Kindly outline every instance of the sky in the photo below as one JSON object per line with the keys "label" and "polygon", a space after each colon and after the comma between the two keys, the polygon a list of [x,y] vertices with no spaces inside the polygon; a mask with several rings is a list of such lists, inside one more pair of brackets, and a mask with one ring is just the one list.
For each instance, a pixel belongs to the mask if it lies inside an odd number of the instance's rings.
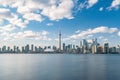
{"label": "sky", "polygon": [[62,36],[62,43],[79,45],[79,44],[82,39],[86,39],[89,43],[93,39],[97,38],[99,43],[102,45],[106,42],[109,42],[111,46],[115,46],[119,44],[120,44],[120,0],[0,0],[0,46],[6,45],[8,46],[12,46],[16,45],[19,46],[23,46],[27,44],[34,44],[37,46],[46,46],[53,45],[58,46],[58,38],[59,30],[61,30]]}

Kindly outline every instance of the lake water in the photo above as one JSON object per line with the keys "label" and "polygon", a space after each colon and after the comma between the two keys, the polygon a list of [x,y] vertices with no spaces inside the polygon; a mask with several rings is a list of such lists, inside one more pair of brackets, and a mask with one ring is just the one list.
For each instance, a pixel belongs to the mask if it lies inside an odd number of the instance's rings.
{"label": "lake water", "polygon": [[107,54],[109,55],[102,54],[98,54],[94,55],[90,54],[0,54],[0,80],[120,80],[120,55],[118,54]]}

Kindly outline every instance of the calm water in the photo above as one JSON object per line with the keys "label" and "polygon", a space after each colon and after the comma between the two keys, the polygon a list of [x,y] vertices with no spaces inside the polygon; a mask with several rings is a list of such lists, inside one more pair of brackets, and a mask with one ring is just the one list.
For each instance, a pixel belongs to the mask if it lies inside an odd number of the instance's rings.
{"label": "calm water", "polygon": [[1,54],[0,57],[0,80],[120,80],[120,55],[116,54],[109,55],[101,54],[96,55],[84,54],[77,55],[73,54]]}

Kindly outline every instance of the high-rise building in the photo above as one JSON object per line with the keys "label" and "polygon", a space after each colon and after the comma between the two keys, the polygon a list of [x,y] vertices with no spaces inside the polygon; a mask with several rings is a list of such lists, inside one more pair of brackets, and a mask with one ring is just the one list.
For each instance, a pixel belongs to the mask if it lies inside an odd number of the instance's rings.
{"label": "high-rise building", "polygon": [[66,51],[66,47],[64,42],[63,45],[63,51]]}
{"label": "high-rise building", "polygon": [[30,49],[29,50],[29,46],[28,43],[25,47],[25,52],[28,53]]}
{"label": "high-rise building", "polygon": [[10,47],[7,48],[7,53],[10,53]]}
{"label": "high-rise building", "polygon": [[16,46],[14,46],[14,53],[16,53]]}
{"label": "high-rise building", "polygon": [[104,45],[104,53],[107,54],[109,53],[109,45],[110,44],[106,43]]}
{"label": "high-rise building", "polygon": [[86,39],[83,39],[83,44],[82,42],[83,46],[82,49],[83,47],[83,51],[81,52],[86,53],[90,52],[89,51],[89,47],[88,43]]}
{"label": "high-rise building", "polygon": [[22,46],[22,53],[26,52],[25,51],[24,46]]}
{"label": "high-rise building", "polygon": [[93,38],[93,42],[91,46],[91,51],[93,54],[97,53],[97,46],[98,48],[97,44],[98,46],[97,39],[94,40]]}
{"label": "high-rise building", "polygon": [[32,43],[31,48],[32,53],[34,50],[34,45]]}
{"label": "high-rise building", "polygon": [[3,46],[2,48],[2,52],[5,53],[6,51],[6,46]]}

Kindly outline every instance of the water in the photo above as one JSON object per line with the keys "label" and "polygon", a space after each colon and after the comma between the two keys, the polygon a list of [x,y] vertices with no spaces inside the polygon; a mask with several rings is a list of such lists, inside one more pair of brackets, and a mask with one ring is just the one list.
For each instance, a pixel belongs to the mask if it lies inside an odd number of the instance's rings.
{"label": "water", "polygon": [[100,54],[95,55],[89,54],[68,54],[0,54],[0,80],[120,80],[120,55],[118,54],[108,54],[110,55]]}

